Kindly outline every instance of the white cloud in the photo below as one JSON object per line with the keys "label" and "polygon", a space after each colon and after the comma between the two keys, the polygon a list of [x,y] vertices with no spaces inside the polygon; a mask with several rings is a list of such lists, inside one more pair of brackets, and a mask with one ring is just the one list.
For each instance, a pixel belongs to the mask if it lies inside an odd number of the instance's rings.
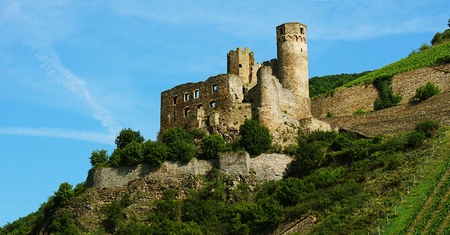
{"label": "white cloud", "polygon": [[114,141],[115,136],[110,133],[103,133],[73,130],[57,128],[35,128],[13,127],[0,127],[0,134],[9,135],[37,136],[40,137],[49,137],[64,138],[80,140],[112,145]]}
{"label": "white cloud", "polygon": [[100,104],[91,93],[87,87],[86,82],[80,78],[79,78],[61,64],[60,60],[53,50],[49,48],[42,48],[36,52],[36,56],[42,62],[42,67],[47,73],[51,77],[65,88],[81,98],[85,101],[87,105],[91,110],[94,118],[100,121],[101,125],[107,129],[109,133],[118,133],[121,126],[111,112]]}

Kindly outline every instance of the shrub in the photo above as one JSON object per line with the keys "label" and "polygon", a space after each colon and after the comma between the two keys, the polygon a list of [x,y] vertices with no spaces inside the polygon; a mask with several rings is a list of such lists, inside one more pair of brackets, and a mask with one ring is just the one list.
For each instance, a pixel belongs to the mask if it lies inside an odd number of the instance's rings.
{"label": "shrub", "polygon": [[222,136],[218,134],[214,134],[205,137],[200,144],[200,147],[202,151],[202,153],[201,157],[204,159],[212,159],[217,158],[219,157],[219,153],[224,151],[226,149],[226,145],[224,140]]}
{"label": "shrub", "polygon": [[424,134],[426,138],[429,138],[433,136],[438,132],[440,124],[438,122],[430,120],[426,120],[418,123],[415,126],[415,130],[416,132],[420,132]]}
{"label": "shrub", "polygon": [[158,166],[162,164],[167,158],[168,160],[169,151],[168,147],[163,143],[159,141],[154,141],[148,140],[143,143],[143,150],[144,154],[143,158],[144,162],[154,166]]}
{"label": "shrub", "polygon": [[416,94],[412,97],[410,101],[412,102],[417,101],[423,101],[431,97],[440,93],[440,89],[431,82],[427,82],[427,84],[416,89]]}
{"label": "shrub", "polygon": [[74,192],[72,189],[73,186],[70,184],[66,182],[61,184],[60,185],[58,191],[54,192],[55,195],[54,200],[56,206],[60,206],[64,205],[73,198],[74,194]]}
{"label": "shrub", "polygon": [[379,94],[379,98],[376,99],[374,103],[374,111],[392,107],[398,105],[398,103],[402,100],[402,96],[400,94],[396,95],[393,94],[392,85],[392,76],[385,76],[383,77],[379,77],[374,80],[373,83],[377,90]]}
{"label": "shrub", "polygon": [[421,132],[412,132],[407,135],[406,146],[411,149],[416,149],[422,146],[423,143],[426,138],[425,135]]}
{"label": "shrub", "polygon": [[270,148],[272,141],[272,137],[268,128],[259,124],[254,120],[246,119],[240,127],[239,133],[241,137],[240,140],[240,145],[251,155],[258,155],[266,151]]}
{"label": "shrub", "polygon": [[93,167],[99,167],[107,163],[108,159],[107,150],[101,149],[103,150],[96,150],[91,153],[90,162]]}
{"label": "shrub", "polygon": [[168,160],[173,161],[183,161],[187,162],[191,160],[194,156],[195,151],[194,140],[192,135],[181,127],[176,127],[167,129],[162,135],[161,140],[168,148]]}
{"label": "shrub", "polygon": [[132,166],[139,165],[137,164],[143,163],[144,157],[143,145],[144,144],[133,141],[125,146],[124,148],[120,149],[119,150],[121,157],[121,165]]}
{"label": "shrub", "polygon": [[135,131],[130,128],[126,129],[122,129],[117,137],[116,136],[115,142],[116,146],[120,149],[125,147],[128,144],[132,142],[135,142],[140,143],[144,142],[144,138],[141,135],[139,131]]}

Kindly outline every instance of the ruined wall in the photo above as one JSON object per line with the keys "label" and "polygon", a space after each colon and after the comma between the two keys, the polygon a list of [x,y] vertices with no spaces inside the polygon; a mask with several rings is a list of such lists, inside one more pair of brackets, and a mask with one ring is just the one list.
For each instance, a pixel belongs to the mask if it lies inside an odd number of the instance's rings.
{"label": "ruined wall", "polygon": [[160,182],[182,182],[196,175],[205,175],[214,167],[218,167],[222,174],[227,177],[244,179],[249,178],[258,182],[266,182],[281,179],[287,166],[292,160],[290,156],[283,154],[263,154],[257,157],[251,159],[247,152],[242,152],[238,153],[230,153],[222,154],[218,160],[198,160],[194,158],[188,164],[165,162],[159,167],[152,167],[148,165],[141,165],[134,167],[104,168],[94,169],[90,170],[86,181],[87,187],[102,188],[122,187],[137,179],[144,179],[145,181]]}
{"label": "ruined wall", "polygon": [[[236,107],[235,103],[240,103],[244,98],[242,87],[242,79],[236,75],[230,74],[223,74],[208,78],[205,82],[183,84],[161,93],[161,106],[160,133],[171,127],[178,126],[188,129],[203,128],[207,128],[207,124],[214,126],[225,126],[242,124],[245,116],[250,114],[250,109],[248,106],[246,111],[242,111],[242,106]],[[240,108],[239,111],[232,112],[236,108]]]}
{"label": "ruined wall", "polygon": [[254,53],[250,51],[248,47],[245,47],[243,51],[239,46],[236,50],[230,50],[227,56],[227,74],[234,74],[242,78],[244,86],[248,89],[252,88],[256,83],[256,78],[254,69],[259,67],[253,67],[256,65],[254,57]]}
{"label": "ruined wall", "polygon": [[[376,89],[372,84],[368,85],[361,84],[353,87],[337,89],[332,96],[323,96],[312,99],[311,103],[312,115],[317,118],[324,119],[329,111],[332,113],[334,117],[353,115],[354,112],[360,109],[366,111],[373,110],[373,105],[375,100],[378,96],[378,93]],[[413,95],[414,96],[417,88],[424,85],[428,82],[432,82],[436,85],[443,91],[450,89],[450,66],[448,63],[447,65],[437,66],[433,68],[423,68],[396,75],[393,78],[393,82],[392,87],[395,95],[399,93],[403,95],[403,98],[400,104],[407,104]]]}

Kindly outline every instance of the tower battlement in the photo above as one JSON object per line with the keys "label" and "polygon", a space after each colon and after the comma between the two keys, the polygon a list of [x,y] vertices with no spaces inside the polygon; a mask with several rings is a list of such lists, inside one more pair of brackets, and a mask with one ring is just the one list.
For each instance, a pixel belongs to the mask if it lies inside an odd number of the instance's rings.
{"label": "tower battlement", "polygon": [[[301,128],[302,119],[312,120],[309,93],[308,60],[306,29],[306,25],[295,22],[289,22],[276,27],[277,58],[263,63],[255,63],[254,54],[248,47],[231,50],[227,53],[227,74],[211,77],[204,82],[183,84],[161,93],[161,132],[168,128],[175,126],[181,126],[189,129],[202,128],[211,133],[218,133],[225,137],[232,137],[227,139],[233,139],[237,134],[240,125],[249,117],[267,126],[276,140],[290,139],[297,134],[297,128]],[[305,129],[317,129],[309,126]],[[292,136],[282,136],[287,133]]]}

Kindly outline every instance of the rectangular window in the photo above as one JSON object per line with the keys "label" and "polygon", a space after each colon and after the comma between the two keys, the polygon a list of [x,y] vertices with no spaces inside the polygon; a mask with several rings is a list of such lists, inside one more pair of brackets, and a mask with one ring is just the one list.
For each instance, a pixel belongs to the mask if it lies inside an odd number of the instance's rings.
{"label": "rectangular window", "polygon": [[210,103],[210,107],[213,108],[217,107],[216,106],[216,102],[215,101],[211,101]]}
{"label": "rectangular window", "polygon": [[185,93],[184,96],[184,101],[188,101],[189,99],[189,93]]}
{"label": "rectangular window", "polygon": [[188,107],[184,109],[184,117],[187,117],[190,111],[190,108]]}
{"label": "rectangular window", "polygon": [[212,90],[213,92],[217,92],[218,91],[218,87],[215,83],[215,85],[212,85]]}
{"label": "rectangular window", "polygon": [[199,98],[199,90],[198,89],[194,91],[194,97],[195,99]]}
{"label": "rectangular window", "polygon": [[176,105],[177,103],[177,96],[173,97],[173,105]]}

